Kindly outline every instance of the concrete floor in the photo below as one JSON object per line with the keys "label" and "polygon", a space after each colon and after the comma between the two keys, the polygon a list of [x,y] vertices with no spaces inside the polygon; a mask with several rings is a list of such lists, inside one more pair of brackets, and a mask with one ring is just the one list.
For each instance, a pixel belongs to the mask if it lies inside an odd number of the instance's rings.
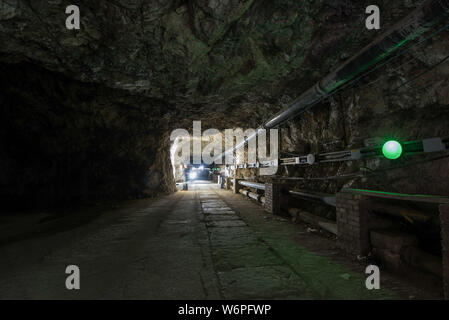
{"label": "concrete floor", "polygon": [[[0,299],[385,299],[422,297],[420,290],[409,286],[389,275],[382,275],[382,290],[369,291],[365,287],[364,265],[347,261],[335,247],[334,242],[307,232],[304,226],[297,226],[265,213],[260,206],[238,195],[219,189],[217,185],[197,183],[190,185],[189,191],[182,191],[158,199],[126,202],[121,208],[105,211],[80,225],[73,224],[76,215],[34,225],[35,232],[27,231],[28,237],[12,237],[13,241],[3,241],[0,246]],[[68,291],[65,287],[66,265],[78,265],[81,272],[81,289]]]}

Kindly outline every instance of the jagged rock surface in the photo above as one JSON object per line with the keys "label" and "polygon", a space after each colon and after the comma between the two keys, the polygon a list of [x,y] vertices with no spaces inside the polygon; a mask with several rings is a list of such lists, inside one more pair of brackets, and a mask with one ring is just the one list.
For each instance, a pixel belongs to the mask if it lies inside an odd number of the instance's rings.
{"label": "jagged rock surface", "polygon": [[[154,0],[76,1],[81,11],[81,30],[66,30],[65,25],[65,7],[71,3],[60,0],[6,0],[0,2],[0,59],[2,68],[0,98],[2,113],[2,161],[5,165],[0,182],[3,194],[19,197],[33,195],[38,199],[64,199],[131,196],[174,191],[169,163],[169,132],[175,128],[189,128],[192,120],[203,120],[204,126],[222,129],[236,127],[255,128],[265,119],[289,103],[303,91],[366,45],[380,33],[364,28],[365,8],[371,1],[215,0]],[[447,64],[425,75],[411,85],[397,87],[442,59],[449,49],[447,31],[398,62],[372,75],[359,87],[343,92],[341,96],[325,102],[309,113],[292,121],[282,130],[281,145],[283,151],[299,154],[360,146],[365,138],[395,134],[404,139],[414,139],[449,134],[447,127],[449,97]],[[337,181],[298,183],[297,187],[305,187],[335,193],[344,185],[384,188],[396,191],[444,194],[447,190],[448,161],[441,160],[438,164],[401,170],[365,181]],[[321,177],[357,171],[361,165],[379,169],[387,164],[376,161],[372,163],[351,163],[292,169],[288,174],[303,177]],[[377,1],[381,8],[383,31],[423,1]],[[420,169],[430,178],[423,180]]]}

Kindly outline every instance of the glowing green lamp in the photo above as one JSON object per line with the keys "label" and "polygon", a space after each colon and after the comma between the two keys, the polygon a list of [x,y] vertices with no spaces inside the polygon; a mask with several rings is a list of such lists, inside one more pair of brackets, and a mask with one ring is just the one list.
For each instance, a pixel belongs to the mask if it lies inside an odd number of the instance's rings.
{"label": "glowing green lamp", "polygon": [[388,159],[394,160],[399,158],[402,155],[403,149],[400,143],[396,141],[392,140],[390,140],[385,143],[382,148],[383,155]]}

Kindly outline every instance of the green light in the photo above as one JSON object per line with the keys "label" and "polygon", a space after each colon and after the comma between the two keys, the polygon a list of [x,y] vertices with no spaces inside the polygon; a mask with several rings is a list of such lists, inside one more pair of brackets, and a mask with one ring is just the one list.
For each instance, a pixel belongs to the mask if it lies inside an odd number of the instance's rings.
{"label": "green light", "polygon": [[384,156],[388,159],[395,160],[393,159],[398,159],[402,154],[403,150],[401,144],[396,141],[392,140],[387,142],[383,145],[382,151]]}

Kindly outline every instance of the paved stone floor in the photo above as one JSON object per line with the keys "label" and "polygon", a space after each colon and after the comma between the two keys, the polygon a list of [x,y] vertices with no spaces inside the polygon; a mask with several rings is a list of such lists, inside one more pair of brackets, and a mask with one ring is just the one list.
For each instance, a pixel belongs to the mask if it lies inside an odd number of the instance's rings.
{"label": "paved stone floor", "polygon": [[[420,290],[409,286],[391,276],[382,277],[382,290],[368,291],[365,286],[364,265],[347,261],[336,248],[333,242],[308,233],[304,227],[294,225],[265,213],[259,205],[229,191],[220,190],[217,185],[203,183],[191,184],[189,190],[152,200],[130,201],[118,208],[102,212],[90,220],[79,225],[73,223],[76,215],[54,221],[43,221],[34,225],[25,237],[13,237],[14,241],[0,241],[0,299],[247,299],[386,299],[420,297]],[[67,265],[77,265],[81,272],[81,289],[69,291],[65,287],[65,269]]]}

